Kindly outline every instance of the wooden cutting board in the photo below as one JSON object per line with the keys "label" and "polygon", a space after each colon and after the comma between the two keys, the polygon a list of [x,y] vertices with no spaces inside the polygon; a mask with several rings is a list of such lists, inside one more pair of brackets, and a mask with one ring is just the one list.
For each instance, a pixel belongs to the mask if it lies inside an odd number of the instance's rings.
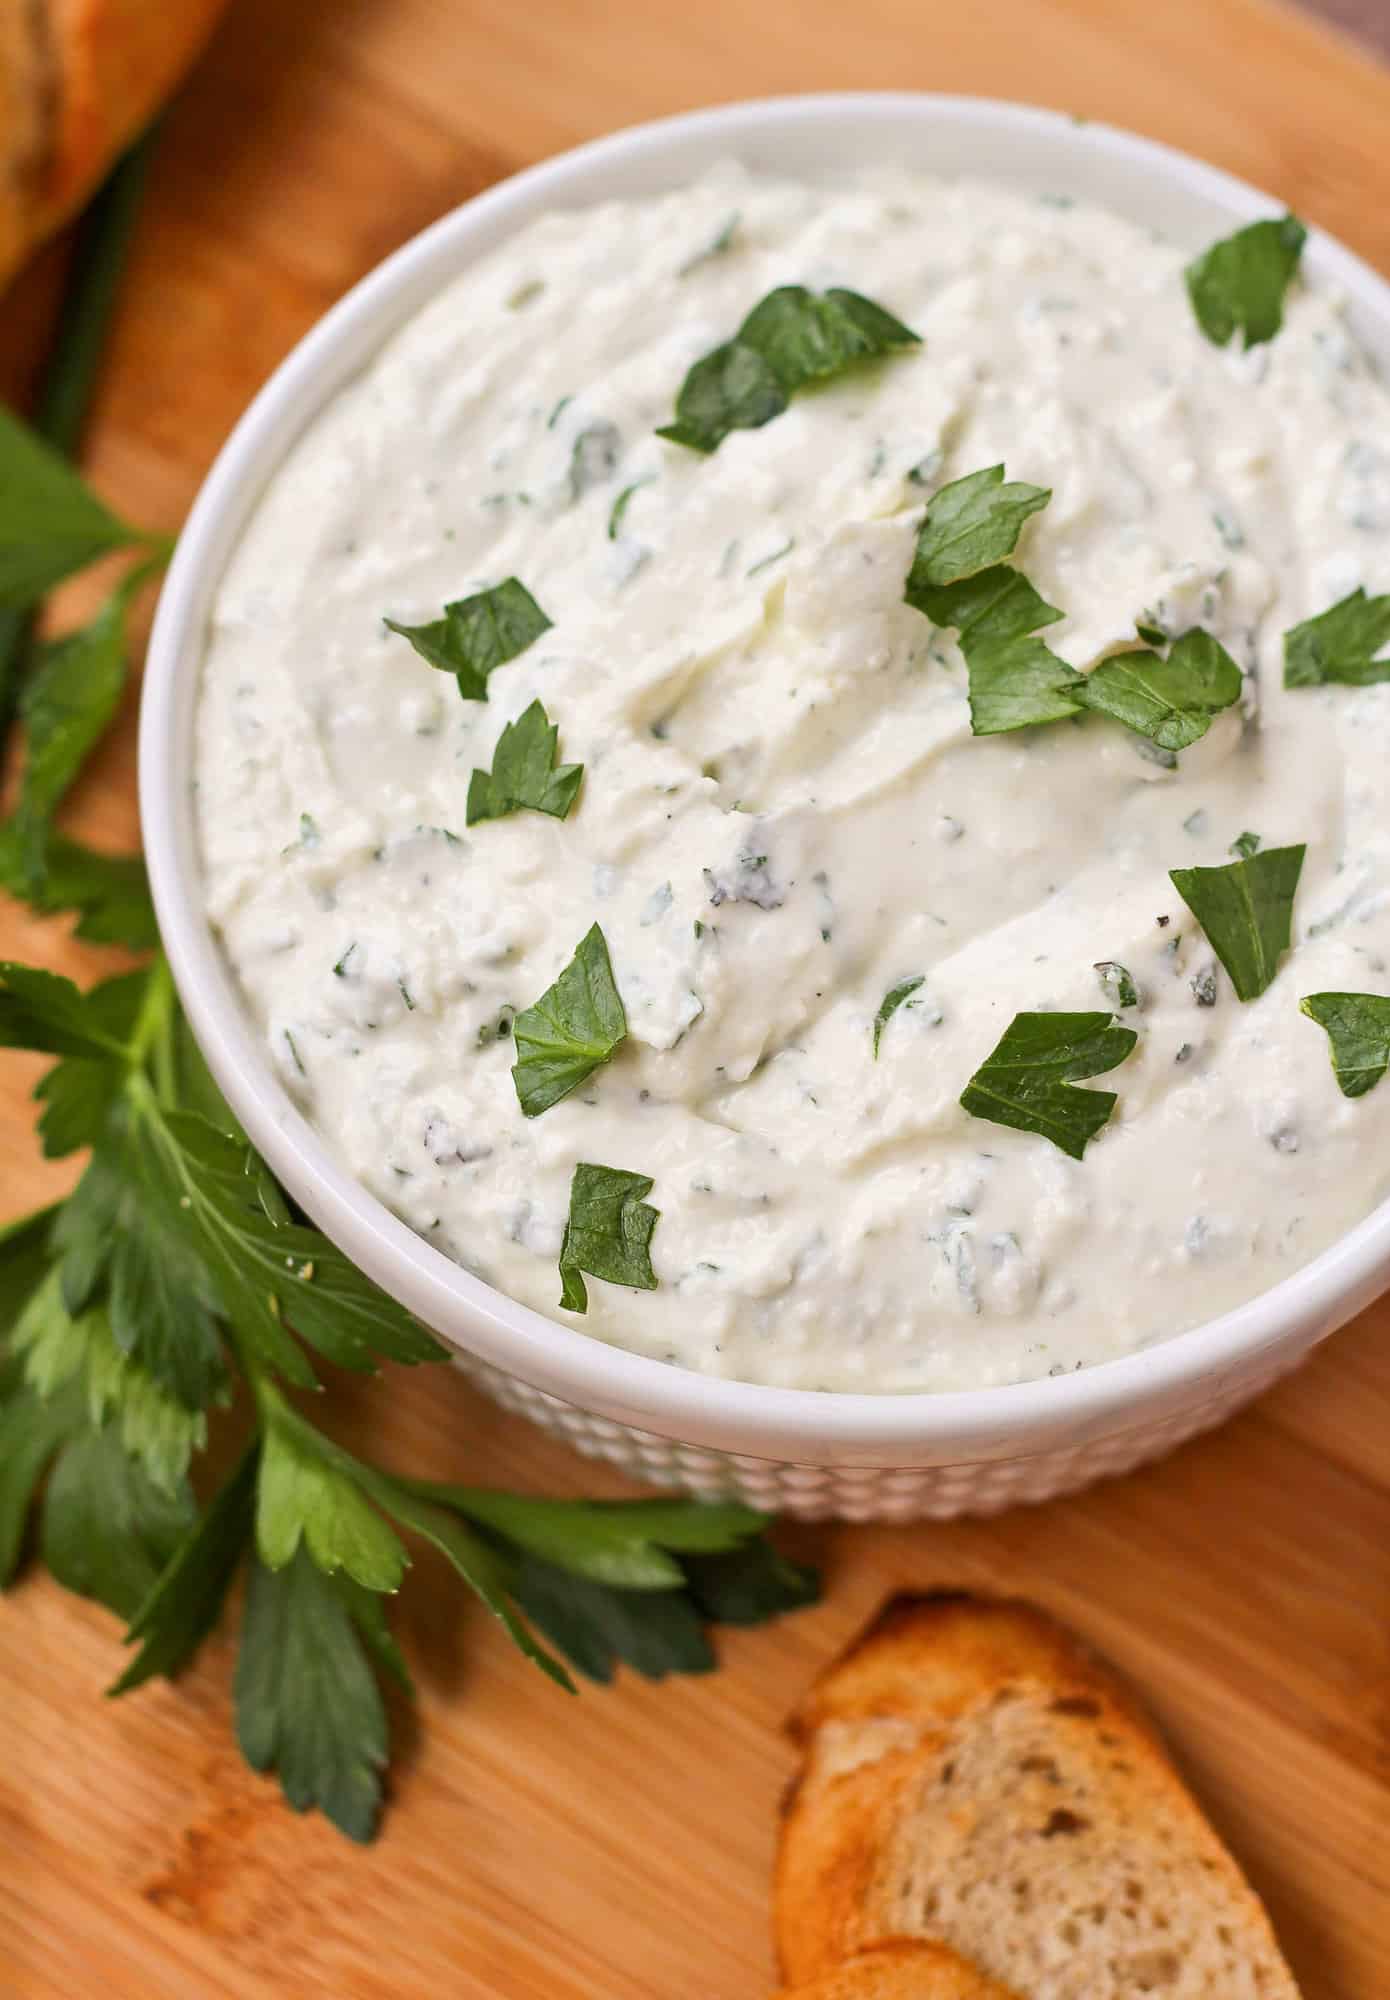
{"label": "wooden cutting board", "polygon": [[[1390,1305],[1368,1314],[1256,1410],[1158,1468],[1076,1500],[957,1527],[802,1531],[789,1541],[825,1565],[825,1605],[777,1628],[727,1639],[718,1676],[663,1688],[630,1682],[571,1704],[543,1684],[433,1562],[421,1559],[399,1603],[399,1628],[422,1691],[417,1718],[397,1707],[392,1805],[377,1846],[354,1850],[317,1818],[296,1819],[232,1748],[225,1642],[180,1683],[102,1704],[120,1654],[112,1618],[32,1576],[0,1605],[0,1991],[30,2000],[299,2000],[754,2000],[768,1988],[767,1885],[778,1798],[793,1763],[778,1724],[802,1686],[890,1590],[952,1582],[1035,1594],[1112,1654],[1147,1692],[1216,1819],[1268,1900],[1309,2000],[1373,2000],[1390,1982]],[[615,7],[611,1],[241,0],[168,123],[91,437],[89,464],[99,488],[136,518],[175,528],[214,452],[252,391],[330,301],[405,235],[518,166],[624,123],[739,95],[848,86],[926,87],[1037,100],[1160,135],[1259,182],[1390,270],[1390,72],[1266,0],[773,0]],[[440,1372],[334,1393],[325,1414],[341,1437],[413,1472],[567,1493],[625,1490]],[[0,1216],[28,1206],[69,1176],[36,1163],[25,1093],[38,1067],[13,1057],[0,1066]],[[61,258],[55,252],[0,304],[0,384],[20,393],[37,357]],[[89,837],[124,847],[136,837],[130,728],[93,770],[73,818]],[[0,954],[45,960],[86,979],[113,962],[0,908]]]}

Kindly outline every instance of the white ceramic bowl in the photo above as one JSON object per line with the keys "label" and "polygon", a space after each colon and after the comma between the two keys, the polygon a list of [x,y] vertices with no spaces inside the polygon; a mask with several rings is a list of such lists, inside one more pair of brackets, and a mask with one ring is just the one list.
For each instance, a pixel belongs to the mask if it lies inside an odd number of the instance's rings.
{"label": "white ceramic bowl", "polygon": [[[262,490],[304,424],[438,288],[540,211],[672,188],[731,154],[756,167],[831,182],[839,168],[886,160],[1097,199],[1196,248],[1276,205],[1245,185],[1166,148],[1110,128],[1006,103],[919,95],[862,94],[775,100],[696,113],[624,132],[527,171],[466,205],[414,239],[353,290],[298,347],[252,404],[212,469],[183,532],[161,601],[146,667],[140,750],[144,842],[166,948],[190,1023],[222,1088],[271,1168],[323,1229],[361,1268],[457,1348],[460,1360],[498,1400],[642,1477],[708,1494],[737,1491],[766,1507],[794,1514],[892,1518],[988,1511],[1050,1496],[1136,1465],[1223,1418],[1279,1376],[1390,1283],[1390,1204],[1302,1270],[1242,1308],[1144,1352],[1060,1378],[976,1392],[880,1396],[785,1390],[711,1379],[611,1347],[506,1298],[432,1249],[343,1172],[273,1076],[203,912],[189,784],[195,704],[206,617],[225,564]],[[1314,234],[1305,256],[1309,275],[1344,292],[1354,333],[1390,374],[1390,287],[1340,246]]]}

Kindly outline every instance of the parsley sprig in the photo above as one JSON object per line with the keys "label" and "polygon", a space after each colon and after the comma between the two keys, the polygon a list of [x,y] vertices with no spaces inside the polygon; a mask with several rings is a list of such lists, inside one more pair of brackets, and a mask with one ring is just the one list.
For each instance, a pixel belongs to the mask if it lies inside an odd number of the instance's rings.
{"label": "parsley sprig", "polygon": [[[570,1669],[606,1680],[619,1659],[652,1676],[711,1665],[703,1628],[735,1563],[747,1623],[811,1600],[815,1580],[762,1542],[763,1518],[745,1507],[676,1502],[554,1502],[406,1478],[347,1453],[308,1419],[293,1394],[320,1381],[324,1363],[372,1372],[383,1359],[412,1366],[447,1359],[447,1350],[296,1214],[218,1096],[188,1034],[162,957],[145,969],[81,993],[71,982],[31,968],[0,966],[0,1043],[47,1052],[85,1080],[74,1096],[84,1113],[49,1150],[91,1146],[91,1160],[71,1199],[4,1229],[0,1247],[0,1583],[10,1579],[41,1484],[39,1552],[58,1580],[121,1614],[138,1651],[112,1692],[182,1670],[215,1625],[236,1572],[249,1572],[235,1681],[239,1741],[256,1768],[276,1767],[293,1806],[319,1805],[352,1838],[369,1838],[379,1814],[388,1741],[375,1666],[400,1671],[382,1600],[402,1585],[414,1540],[432,1545],[550,1679],[571,1689]],[[645,1253],[655,1215],[638,1202],[611,1256],[597,1212],[571,1241],[565,1288],[583,1287],[578,1268],[625,1283],[653,1283]],[[206,1443],[208,1411],[225,1403],[237,1375],[250,1387],[245,1451],[234,1472],[199,1511],[188,1473]]]}
{"label": "parsley sprig", "polygon": [[[86,990],[36,967],[0,965],[0,1046],[39,1051],[54,1060],[38,1087],[40,1144],[50,1156],[89,1155],[69,1199],[0,1227],[0,1587],[15,1576],[34,1515],[39,1556],[60,1583],[115,1610],[134,1651],[112,1693],[182,1671],[218,1624],[236,1577],[246,1574],[234,1681],[237,1739],[255,1769],[275,1769],[292,1807],[319,1807],[351,1838],[370,1838],[379,1820],[390,1739],[379,1674],[410,1684],[385,1611],[420,1541],[434,1547],[550,1680],[572,1689],[572,1672],[606,1681],[621,1660],[649,1677],[710,1668],[708,1623],[755,1623],[814,1599],[815,1576],[776,1554],[753,1510],[681,1501],[554,1501],[418,1481],[349,1454],[314,1424],[296,1399],[331,1368],[443,1362],[449,1352],[300,1216],[248,1142],[192,1043],[162,956]],[[113,547],[144,551],[90,626],[41,652],[25,693],[29,756],[16,818],[0,828],[0,887],[40,911],[75,910],[79,937],[149,950],[158,936],[139,858],[97,856],[55,831],[53,818],[122,693],[128,602],[169,545],[123,523],[14,419],[0,417],[0,599],[29,612],[52,582]],[[472,698],[485,698],[487,674],[544,630],[545,616],[518,584],[446,612],[438,659]],[[572,798],[578,772],[550,770],[555,736],[547,724],[494,763],[491,780],[528,805],[545,750],[541,811]],[[199,1503],[192,1474],[206,1446],[209,1413],[229,1405],[238,1379],[242,1449],[233,1471]]]}

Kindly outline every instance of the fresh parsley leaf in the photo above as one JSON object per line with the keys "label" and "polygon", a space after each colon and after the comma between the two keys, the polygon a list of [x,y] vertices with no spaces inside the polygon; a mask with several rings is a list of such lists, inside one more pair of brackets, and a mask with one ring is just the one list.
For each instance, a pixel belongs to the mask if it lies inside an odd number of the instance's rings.
{"label": "fresh parsley leaf", "polygon": [[792,393],[814,381],[830,379],[855,363],[921,344],[920,338],[890,313],[860,294],[839,287],[818,295],[799,285],[775,288],[748,313],[736,338],[763,356],[786,391]]}
{"label": "fresh parsley leaf", "polygon": [[359,1475],[365,1488],[401,1527],[420,1535],[441,1553],[502,1625],[522,1653],[563,1690],[574,1693],[573,1685],[561,1664],[534,1638],[512,1603],[513,1581],[508,1565],[495,1547],[445,1508],[422,1498],[409,1482],[401,1482],[370,1467],[359,1467]]}
{"label": "fresh parsley leaf", "polygon": [[192,1454],[206,1443],[206,1420],[201,1411],[188,1410],[139,1362],[123,1352],[116,1343],[108,1314],[98,1305],[73,1316],[63,1301],[60,1271],[55,1266],[34,1291],[16,1321],[10,1337],[12,1352],[23,1359],[25,1378],[40,1397],[46,1400],[73,1384],[79,1393],[91,1427],[114,1426],[123,1451],[138,1463],[151,1482],[172,1493],[180,1486]]}
{"label": "fresh parsley leaf", "polygon": [[533,701],[516,721],[503,727],[495,748],[491,772],[473,769],[467,798],[466,822],[469,826],[484,820],[499,818],[523,808],[565,819],[582,783],[583,767],[577,764],[555,765],[558,731],[550,722],[540,699]]}
{"label": "fresh parsley leaf", "polygon": [[1065,719],[1079,712],[1071,691],[1082,678],[1033,634],[1065,615],[1046,602],[1023,574],[1007,564],[996,564],[945,586],[925,583],[910,572],[904,599],[938,625],[955,628],[967,664],[972,733],[984,735]]}
{"label": "fresh parsley leaf", "polygon": [[299,1813],[317,1805],[347,1837],[363,1843],[372,1837],[379,1817],[389,1742],[385,1707],[344,1595],[302,1549],[278,1572],[252,1556],[234,1687],[238,1741],[249,1764],[259,1772],[276,1768],[287,1802]]}
{"label": "fresh parsley leaf", "polygon": [[216,1624],[230,1583],[252,1537],[257,1454],[253,1448],[244,1453],[239,1465],[176,1546],[150,1592],[138,1608],[125,1635],[126,1644],[140,1643],[140,1650],[108,1692],[115,1697],[158,1675],[172,1679],[192,1658]]}
{"label": "fresh parsley leaf", "polygon": [[732,1551],[759,1536],[767,1524],[764,1516],[740,1504],[668,1500],[598,1502],[551,1500],[481,1489],[398,1481],[420,1497],[460,1512],[492,1533],[554,1566],[619,1589],[645,1591],[680,1587],[685,1575],[673,1552],[714,1554]]}
{"label": "fresh parsley leaf", "polygon": [[82,993],[70,979],[38,969],[0,961],[0,1047],[21,1048],[58,1056],[124,1061],[128,1059],[129,1003],[132,992],[143,984],[144,974],[125,975]]}
{"label": "fresh parsley leaf", "polygon": [[314,1375],[303,1352],[290,1337],[290,1328],[337,1365],[369,1372],[380,1358],[412,1363],[444,1358],[448,1351],[400,1306],[374,1286],[318,1231],[296,1224],[278,1225],[265,1211],[255,1177],[247,1174],[245,1149],[194,1114],[149,1109],[141,1121],[142,1161],[152,1188],[163,1188],[168,1212],[209,1270],[224,1310],[267,1362],[298,1387],[313,1387]]}
{"label": "fresh parsley leaf", "polygon": [[225,1397],[226,1375],[217,1320],[218,1302],[202,1266],[138,1182],[128,1182],[122,1209],[124,1223],[111,1246],[106,1305],[114,1338],[120,1350],[136,1359],[188,1409],[201,1409]]}
{"label": "fresh parsley leaf", "polygon": [[873,1058],[877,1061],[883,1031],[895,1012],[924,985],[925,975],[913,975],[900,981],[888,990],[880,1004],[873,1022]]}
{"label": "fresh parsley leaf", "polygon": [[[38,1126],[45,1156],[58,1157],[100,1141],[123,1089],[128,1071],[123,1052],[128,1048],[148,985],[147,974],[139,972],[112,979],[78,997],[76,1013],[84,1017],[94,1038],[110,1041],[109,1052],[99,1055],[65,1055],[40,1081],[33,1094],[45,1107]],[[6,1014],[20,1028],[15,1018],[18,996],[0,983],[0,1042],[4,1039]]]}
{"label": "fresh parsley leaf", "polygon": [[596,923],[579,943],[570,962],[534,1004],[517,1014],[512,1026],[517,1058],[511,1071],[521,1107],[526,1117],[537,1117],[582,1084],[599,1067],[611,1059],[627,1034],[625,1011],[614,980],[608,949],[601,929]]}
{"label": "fresh parsley leaf", "polygon": [[100,556],[143,539],[138,532],[118,519],[96,497],[61,455],[0,405],[0,606],[22,607],[37,603],[52,586]]}
{"label": "fresh parsley leaf", "polygon": [[380,1667],[387,1671],[407,1695],[414,1695],[415,1689],[411,1673],[387,1622],[382,1597],[358,1585],[344,1572],[338,1572],[333,1579],[339,1595],[353,1620],[359,1634]]}
{"label": "fresh parsley leaf", "polygon": [[981,736],[1067,719],[1079,712],[1075,695],[1083,679],[1036,637],[965,642],[972,733]]}
{"label": "fresh parsley leaf", "polygon": [[917,537],[914,558],[905,590],[909,602],[928,589],[951,585],[999,563],[1014,550],[1025,521],[1048,504],[1052,491],[1020,482],[1005,482],[1003,464],[995,465],[951,482],[937,491],[928,503]]}
{"label": "fresh parsley leaf", "polygon": [[702,1617],[710,1622],[752,1627],[792,1610],[818,1602],[820,1592],[817,1572],[782,1555],[764,1536],[729,1551],[683,1558],[690,1593]]}
{"label": "fresh parsley leaf", "polygon": [[97,1148],[71,1197],[60,1207],[52,1232],[52,1248],[56,1257],[62,1299],[68,1313],[79,1315],[98,1295],[108,1272],[120,1215],[122,1181],[104,1146]]}
{"label": "fresh parsley leaf", "polygon": [[[0,1355],[0,1589],[8,1585],[17,1567],[30,1508],[46,1468],[62,1444],[86,1428],[86,1416],[75,1384],[46,1400],[25,1380],[19,1359]],[[5,1309],[11,1302],[0,1293]]]}
{"label": "fresh parsley leaf", "polygon": [[329,1573],[341,1569],[368,1590],[395,1592],[399,1587],[409,1560],[401,1541],[360,1490],[364,1467],[323,1438],[278,1396],[264,1402],[265,1424],[256,1495],[256,1542],[261,1562],[275,1572],[287,1566],[303,1541],[319,1570]]}
{"label": "fresh parsley leaf", "polygon": [[1185,280],[1197,321],[1208,340],[1224,347],[1239,330],[1244,348],[1271,340],[1281,329],[1285,293],[1298,267],[1308,231],[1293,214],[1258,221],[1215,243],[1185,269]]}
{"label": "fresh parsley leaf", "polygon": [[445,605],[443,618],[414,628],[386,619],[387,628],[408,639],[418,655],[434,668],[455,675],[461,696],[471,700],[486,701],[488,677],[499,667],[525,652],[553,624],[526,587],[514,575],[497,586]]}
{"label": "fresh parsley leaf", "polygon": [[1390,594],[1369,598],[1364,589],[1357,589],[1326,611],[1291,628],[1284,636],[1284,684],[1292,688],[1336,683],[1362,686],[1390,680],[1390,655],[1377,658],[1390,643]]}
{"label": "fresh parsley leaf", "polygon": [[1105,1073],[1125,1060],[1138,1042],[1136,1033],[1115,1023],[1112,1014],[1099,1012],[1019,1013],[961,1095],[960,1104],[973,1115],[1022,1131],[1041,1134],[1073,1158],[1082,1159],[1087,1145],[1107,1122],[1117,1101],[1115,1093],[1075,1088],[1075,1080]]}
{"label": "fresh parsley leaf", "polygon": [[1135,629],[1138,638],[1151,648],[1161,649],[1167,645],[1169,636],[1161,626],[1142,620],[1137,620]]}
{"label": "fresh parsley leaf", "polygon": [[692,365],[677,397],[675,422],[657,429],[657,435],[701,453],[712,453],[731,431],[759,428],[786,410],[791,399],[768,361],[752,348],[737,340],[721,345]]}
{"label": "fresh parsley leaf", "polygon": [[1377,1084],[1390,1064],[1390,998],[1374,994],[1325,992],[1303,997],[1299,1009],[1327,1032],[1334,1075],[1343,1094],[1349,1098],[1364,1095]]}
{"label": "fresh parsley leaf", "polygon": [[1023,574],[1009,565],[999,564],[948,586],[913,586],[910,571],[904,599],[940,627],[957,627],[961,648],[967,652],[972,644],[996,643],[1025,637],[1063,618],[1065,613],[1047,603]]}
{"label": "fresh parsley leaf", "polygon": [[18,831],[13,820],[0,827],[0,889],[28,903],[41,914],[75,910],[79,918],[74,935],[91,943],[122,944],[136,951],[155,949],[159,940],[143,859],[138,856],[110,856],[91,850],[51,829],[47,836],[44,872],[36,884],[24,864]]}
{"label": "fresh parsley leaf", "polygon": [[1237,857],[1247,859],[1258,852],[1262,844],[1260,835],[1247,830],[1240,833],[1231,844],[1230,852]]}
{"label": "fresh parsley leaf", "polygon": [[44,1157],[60,1157],[96,1143],[104,1131],[124,1082],[124,1071],[115,1064],[70,1057],[55,1065],[35,1088],[34,1096],[46,1106],[38,1124]]}
{"label": "fresh parsley leaf", "polygon": [[579,1313],[587,1311],[588,1297],[582,1274],[637,1289],[655,1289],[658,1283],[649,1255],[649,1245],[660,1214],[643,1199],[653,1190],[652,1178],[590,1163],[578,1164],[571,1182],[570,1207],[559,1262],[562,1285],[561,1306]]}
{"label": "fresh parsley leaf", "polygon": [[114,1429],[82,1431],[63,1444],[50,1474],[41,1512],[40,1543],[43,1559],[56,1580],[75,1593],[97,1599],[128,1620],[138,1613],[195,1516],[191,1493],[182,1480],[169,1492],[152,1480],[139,1461],[128,1454]]}
{"label": "fresh parsley leaf", "polygon": [[1166,657],[1151,651],[1133,651],[1105,658],[1077,683],[1067,684],[1071,700],[1114,719],[1169,751],[1181,751],[1205,734],[1214,716],[1239,700],[1243,682],[1239,667],[1214,637],[1196,627],[1175,641]]}
{"label": "fresh parsley leaf", "polygon": [[920,337],[875,303],[850,290],[835,289],[817,295],[801,285],[776,288],[749,312],[733,340],[723,344],[692,365],[677,397],[675,422],[656,434],[705,454],[714,451],[731,430],[760,428],[787,408],[792,395],[812,382],[830,379],[856,364],[920,344]]}
{"label": "fresh parsley leaf", "polygon": [[635,1593],[528,1553],[519,1567],[514,1593],[522,1609],[581,1673],[599,1682],[609,1682],[620,1661],[653,1680],[672,1673],[703,1673],[715,1664],[704,1624],[713,1623],[752,1626],[816,1601],[819,1585],[814,1573],[782,1556],[761,1537],[725,1550],[681,1555],[677,1587]]}
{"label": "fresh parsley leaf", "polygon": [[1105,998],[1116,1011],[1138,1007],[1140,1003],[1138,986],[1126,966],[1114,961],[1100,961],[1094,965]]}
{"label": "fresh parsley leaf", "polygon": [[1277,973],[1279,958],[1290,946],[1293,902],[1306,850],[1302,844],[1265,850],[1222,866],[1185,868],[1170,871],[1170,879],[1197,920],[1243,1002],[1255,999],[1267,989]]}
{"label": "fresh parsley leaf", "polygon": [[63,1207],[56,1203],[0,1226],[0,1340],[8,1334],[31,1296],[47,1273],[53,1256],[52,1234],[55,1221]]}
{"label": "fresh parsley leaf", "polygon": [[618,1662],[626,1663],[648,1679],[660,1679],[669,1674],[711,1672],[715,1661],[699,1612],[684,1591],[635,1592],[616,1589],[527,1555],[519,1565],[513,1593],[523,1612],[581,1674],[604,1685],[612,1680]]}
{"label": "fresh parsley leaf", "polygon": [[[236,1140],[250,1152],[249,1142],[212,1076],[200,1049],[182,1013],[176,1011],[172,1027],[172,1066],[174,1074],[174,1099],[181,1109],[195,1113],[219,1131]],[[248,1174],[252,1167],[249,1159],[245,1164]],[[259,1161],[261,1172],[268,1172]],[[287,1213],[281,1219],[290,1219]]]}
{"label": "fresh parsley leaf", "polygon": [[77,1315],[103,1299],[117,1347],[138,1363],[185,1408],[198,1412],[224,1395],[227,1381],[217,1314],[221,1307],[205,1270],[170,1209],[164,1184],[147,1173],[152,1161],[131,1131],[115,1121],[96,1148],[79,1185],[61,1210],[53,1235],[62,1299],[69,1314]]}
{"label": "fresh parsley leaf", "polygon": [[382,1513],[435,1546],[503,1624],[519,1648],[561,1686],[570,1687],[562,1668],[539,1646],[511,1607],[506,1569],[493,1547],[450,1513],[424,1496],[423,1486],[395,1479],[347,1453],[308,1425],[272,1386],[262,1380],[257,1386],[265,1430],[257,1502],[257,1543],[260,1559],[273,1570],[286,1566],[302,1542],[319,1568],[330,1573],[340,1569],[367,1591],[396,1590],[409,1558]]}
{"label": "fresh parsley leaf", "polygon": [[104,736],[119,703],[127,673],[125,618],[128,593],[124,587],[111,596],[88,626],[46,644],[24,684],[19,711],[26,728],[26,754],[14,824],[26,881],[42,886],[52,817],[98,741]]}

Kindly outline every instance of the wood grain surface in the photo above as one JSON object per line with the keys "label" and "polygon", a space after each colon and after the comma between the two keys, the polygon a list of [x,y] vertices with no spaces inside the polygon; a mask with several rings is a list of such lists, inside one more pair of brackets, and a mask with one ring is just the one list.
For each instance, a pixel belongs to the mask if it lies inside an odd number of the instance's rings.
{"label": "wood grain surface", "polygon": [[[766,1901],[777,1801],[792,1764],[778,1724],[807,1680],[892,1588],[951,1582],[1031,1592],[1112,1654],[1150,1698],[1208,1805],[1268,1901],[1309,2000],[1377,2000],[1390,1982],[1390,1306],[1367,1315],[1257,1409],[1154,1470],[1063,1504],[956,1527],[799,1532],[788,1541],[826,1566],[826,1603],[772,1630],[728,1638],[719,1675],[661,1688],[631,1681],[571,1704],[542,1682],[427,1557],[399,1600],[399,1630],[422,1687],[418,1715],[393,1709],[399,1752],[381,1841],[357,1851],[242,1767],[230,1737],[228,1644],[215,1642],[184,1681],[102,1704],[120,1657],[114,1620],[32,1576],[0,1603],[0,1993],[26,2000],[254,2000],[323,1994],[351,2000],[755,2000],[769,1985]],[[174,529],[211,457],[249,395],[332,298],[407,234],[516,167],[617,125],[715,100],[810,87],[912,86],[1029,98],[1128,124],[1197,151],[1265,186],[1390,270],[1390,76],[1351,45],[1262,0],[854,0],[613,6],[612,1],[240,0],[167,124],[90,440],[89,468],[102,491],[135,517]],[[324,1419],[341,1437],[413,1472],[566,1493],[623,1491],[615,1477],[580,1462],[442,1372],[334,1389]],[[0,1066],[0,1215],[16,1212],[71,1177],[36,1161],[25,1094],[38,1066],[14,1057]],[[22,398],[40,349],[63,254],[58,247],[0,305],[0,388]],[[114,846],[136,837],[131,727],[99,758],[72,817],[81,831]],[[113,961],[0,907],[0,952],[91,976]]]}

